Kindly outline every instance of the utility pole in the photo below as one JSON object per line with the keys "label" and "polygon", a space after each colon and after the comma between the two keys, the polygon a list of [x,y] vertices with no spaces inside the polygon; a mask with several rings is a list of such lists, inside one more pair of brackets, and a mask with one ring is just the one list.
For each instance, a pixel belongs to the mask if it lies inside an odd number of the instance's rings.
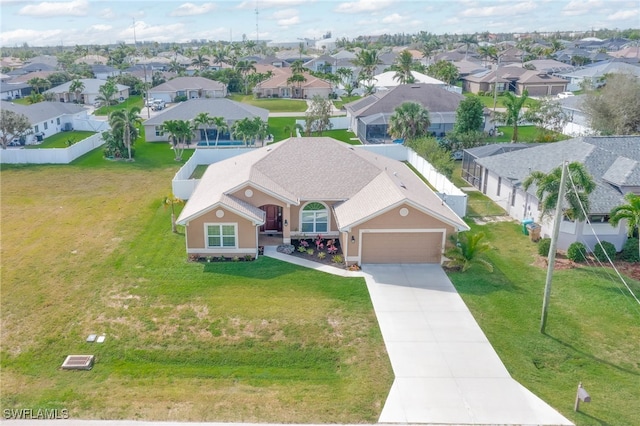
{"label": "utility pole", "polygon": [[552,277],[555,263],[556,253],[560,224],[562,220],[562,207],[565,195],[566,187],[567,161],[563,161],[562,166],[562,171],[557,203],[554,221],[554,225],[551,240],[548,257],[548,266],[545,285],[544,295],[540,328],[540,332],[544,334],[546,325],[552,281]]}

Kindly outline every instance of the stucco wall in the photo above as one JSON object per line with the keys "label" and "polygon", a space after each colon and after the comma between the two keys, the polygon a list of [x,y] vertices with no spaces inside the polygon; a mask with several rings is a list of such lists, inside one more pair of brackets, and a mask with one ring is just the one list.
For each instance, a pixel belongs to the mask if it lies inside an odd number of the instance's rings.
{"label": "stucco wall", "polygon": [[[255,255],[257,250],[256,227],[253,222],[225,208],[216,208],[190,221],[186,227],[186,233],[187,249],[189,253],[207,255],[224,254],[228,256],[235,255],[250,254]],[[209,249],[205,249],[205,223],[233,223],[237,224],[237,232],[238,236],[236,249],[221,249],[223,248]],[[223,218],[216,215],[218,211],[224,212]]]}

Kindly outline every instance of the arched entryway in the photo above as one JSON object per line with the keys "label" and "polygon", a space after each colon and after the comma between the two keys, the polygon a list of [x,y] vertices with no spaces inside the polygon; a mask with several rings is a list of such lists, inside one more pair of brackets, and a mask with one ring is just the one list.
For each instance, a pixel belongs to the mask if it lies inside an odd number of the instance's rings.
{"label": "arched entryway", "polygon": [[259,208],[265,212],[265,224],[260,227],[260,233],[281,233],[283,229],[282,216],[282,207],[275,205],[264,205]]}

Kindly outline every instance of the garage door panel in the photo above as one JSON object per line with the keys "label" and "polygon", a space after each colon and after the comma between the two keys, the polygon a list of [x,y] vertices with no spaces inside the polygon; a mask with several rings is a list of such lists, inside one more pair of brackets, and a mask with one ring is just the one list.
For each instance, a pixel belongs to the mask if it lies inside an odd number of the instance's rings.
{"label": "garage door panel", "polygon": [[425,232],[397,233],[363,233],[362,242],[362,254],[361,263],[440,263],[441,258],[442,240],[442,232]]}

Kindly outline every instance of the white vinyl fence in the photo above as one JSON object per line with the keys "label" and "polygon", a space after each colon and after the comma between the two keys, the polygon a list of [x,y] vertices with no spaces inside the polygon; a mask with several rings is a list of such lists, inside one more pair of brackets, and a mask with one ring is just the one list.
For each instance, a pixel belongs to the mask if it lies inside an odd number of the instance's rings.
{"label": "white vinyl fence", "polygon": [[[348,129],[350,124],[349,120],[345,115],[340,117],[331,117],[330,120],[331,125],[331,130]],[[300,124],[304,130],[307,122],[303,119],[296,120],[296,124]]]}
{"label": "white vinyl fence", "polygon": [[0,149],[0,163],[9,164],[68,164],[77,158],[104,144],[104,140],[99,132],[66,148],[27,149],[21,148]]}
{"label": "white vinyl fence", "polygon": [[[437,195],[461,218],[466,215],[467,201],[467,195],[453,184],[443,175],[436,171],[434,167],[412,150],[402,145],[364,145],[353,147],[357,149],[364,149],[400,161],[407,161],[427,179],[436,190]],[[256,149],[254,148],[233,148],[231,149],[197,149],[193,155],[176,174],[172,182],[172,189],[175,196],[185,200],[189,198],[200,181],[199,179],[189,179],[198,165],[208,165]]]}

